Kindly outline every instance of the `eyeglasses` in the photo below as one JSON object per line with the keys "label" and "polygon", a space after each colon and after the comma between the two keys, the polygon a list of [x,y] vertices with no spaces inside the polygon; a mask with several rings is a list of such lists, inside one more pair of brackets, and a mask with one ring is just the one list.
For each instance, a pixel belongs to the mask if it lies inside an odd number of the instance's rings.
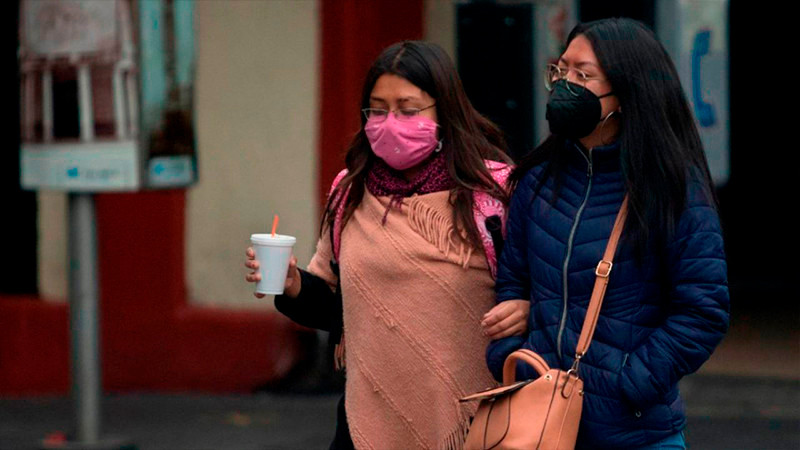
{"label": "eyeglasses", "polygon": [[[548,91],[552,91],[557,81],[561,80],[572,81],[566,84],[567,89],[574,95],[580,95],[585,88],[586,81],[597,80],[603,80],[603,78],[590,76],[581,70],[576,68],[567,68],[552,64],[548,64],[545,73],[545,86]],[[573,72],[575,78],[573,81],[568,79],[569,72]]]}
{"label": "eyeglasses", "polygon": [[361,110],[367,120],[371,120],[378,123],[385,121],[389,113],[393,112],[397,120],[402,121],[407,121],[417,116],[421,112],[437,105],[435,103],[423,108],[400,108],[392,111],[376,108],[365,108]]}

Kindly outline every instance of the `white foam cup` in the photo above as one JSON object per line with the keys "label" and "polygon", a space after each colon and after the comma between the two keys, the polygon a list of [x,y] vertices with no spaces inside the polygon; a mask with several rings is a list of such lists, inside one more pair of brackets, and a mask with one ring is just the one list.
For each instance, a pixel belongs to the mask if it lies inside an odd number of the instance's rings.
{"label": "white foam cup", "polygon": [[251,243],[260,266],[261,281],[257,283],[256,292],[264,294],[283,294],[292,248],[296,242],[296,238],[292,236],[264,233],[266,234],[251,234]]}

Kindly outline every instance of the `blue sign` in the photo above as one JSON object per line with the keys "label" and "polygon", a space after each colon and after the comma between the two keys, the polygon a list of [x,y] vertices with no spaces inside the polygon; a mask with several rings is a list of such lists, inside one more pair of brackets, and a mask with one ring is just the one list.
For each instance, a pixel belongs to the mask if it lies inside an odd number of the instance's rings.
{"label": "blue sign", "polygon": [[691,54],[692,64],[691,62],[692,96],[695,113],[701,127],[708,127],[713,126],[716,122],[716,115],[713,105],[704,100],[701,92],[702,82],[701,71],[702,67],[701,62],[702,57],[709,53],[711,37],[711,30],[701,30],[696,34]]}

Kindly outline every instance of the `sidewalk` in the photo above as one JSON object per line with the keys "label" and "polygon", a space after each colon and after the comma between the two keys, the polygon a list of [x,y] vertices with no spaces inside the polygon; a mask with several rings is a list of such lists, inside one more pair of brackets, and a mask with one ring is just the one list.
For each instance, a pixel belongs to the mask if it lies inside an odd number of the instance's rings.
{"label": "sidewalk", "polygon": [[[168,395],[150,394],[107,396],[104,401],[102,430],[105,437],[125,437],[139,450],[286,450],[327,449],[334,429],[337,394],[305,395],[282,395],[261,393],[244,396]],[[689,417],[687,440],[692,450],[717,449],[800,449],[800,381],[719,375],[697,374],[684,379],[681,386]],[[24,450],[37,448],[41,439],[51,433],[71,430],[72,405],[68,398],[47,398],[43,399],[0,399],[0,450]]]}
{"label": "sidewalk", "polygon": [[[278,450],[327,448],[335,426],[335,410],[339,395],[299,396],[286,396],[263,394],[244,396],[216,396],[143,394],[105,397],[103,405],[102,437],[123,438],[133,443],[132,449],[147,450],[214,450],[218,449],[257,450],[271,449]],[[72,429],[72,404],[68,398],[48,398],[44,399],[0,399],[0,450],[25,450],[38,448],[41,438],[58,431],[67,432]]]}

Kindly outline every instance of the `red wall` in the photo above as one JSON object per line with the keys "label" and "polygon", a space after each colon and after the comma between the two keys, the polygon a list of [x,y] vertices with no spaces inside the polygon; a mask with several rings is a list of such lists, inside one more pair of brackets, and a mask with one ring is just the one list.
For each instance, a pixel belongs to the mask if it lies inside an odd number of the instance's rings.
{"label": "red wall", "polygon": [[[185,193],[181,191],[154,191],[134,194],[103,194],[96,197],[100,296],[101,357],[104,389],[115,391],[138,390],[193,390],[219,392],[247,392],[260,385],[283,375],[302,357],[297,334],[301,331],[278,313],[242,311],[194,307],[188,304],[185,279]],[[47,303],[35,298],[0,298],[0,395],[21,395],[68,392],[69,387],[69,338],[67,305]]]}
{"label": "red wall", "polygon": [[37,298],[0,296],[0,395],[20,395],[50,393],[66,393],[69,388],[69,336],[67,307],[63,304],[51,304],[43,302]]}
{"label": "red wall", "polygon": [[397,41],[419,39],[423,36],[423,0],[322,0],[321,5],[322,28],[321,59],[322,70],[321,83],[318,196],[323,206],[332,182],[338,172],[344,168],[344,156],[347,145],[360,127],[360,104],[364,79],[367,71],[382,49]]}

